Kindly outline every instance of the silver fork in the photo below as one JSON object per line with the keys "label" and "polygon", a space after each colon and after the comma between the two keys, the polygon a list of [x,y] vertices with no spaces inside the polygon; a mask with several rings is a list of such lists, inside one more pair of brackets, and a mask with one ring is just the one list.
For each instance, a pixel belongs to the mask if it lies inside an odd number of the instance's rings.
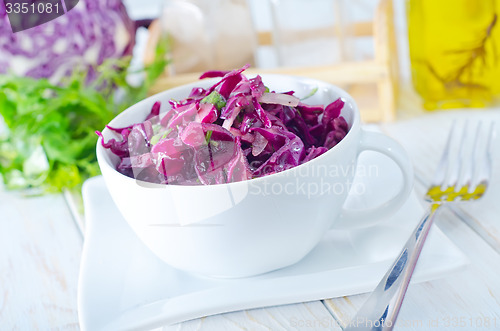
{"label": "silver fork", "polygon": [[415,229],[391,267],[370,296],[344,330],[392,330],[396,323],[397,317],[409,283],[428,233],[440,207],[448,203],[465,202],[482,198],[490,182],[492,161],[490,151],[494,128],[493,122],[489,127],[486,140],[481,147],[480,140],[483,124],[479,123],[476,128],[472,152],[467,150],[467,124],[465,124],[459,139],[458,155],[454,157],[452,148],[456,124],[453,122],[446,145],[432,182],[425,195],[425,200],[430,202],[430,207]]}

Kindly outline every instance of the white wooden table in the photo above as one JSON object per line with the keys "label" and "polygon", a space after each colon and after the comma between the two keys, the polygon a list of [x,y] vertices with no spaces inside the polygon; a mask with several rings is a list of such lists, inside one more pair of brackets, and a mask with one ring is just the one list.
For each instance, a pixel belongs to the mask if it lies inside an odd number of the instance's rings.
{"label": "white wooden table", "polygon": [[[17,193],[0,191],[0,330],[78,330],[77,289],[80,256],[84,239],[73,218],[67,203],[62,195],[54,195],[26,198]],[[466,255],[472,263],[464,269],[443,278],[410,286],[396,326],[396,330],[500,330],[500,179],[500,138],[497,134],[493,147],[494,157],[494,183],[486,196],[477,204],[453,211],[447,210],[441,214],[436,224]],[[346,325],[368,296],[364,294],[319,301],[241,311],[202,318],[172,326],[165,326],[162,330],[339,330]],[[500,132],[500,109],[493,109],[485,111],[445,112],[425,115],[382,125],[381,129],[398,140],[408,151],[414,162],[418,182],[417,189],[421,192],[433,171],[444,143],[448,128],[453,118],[495,120]]]}

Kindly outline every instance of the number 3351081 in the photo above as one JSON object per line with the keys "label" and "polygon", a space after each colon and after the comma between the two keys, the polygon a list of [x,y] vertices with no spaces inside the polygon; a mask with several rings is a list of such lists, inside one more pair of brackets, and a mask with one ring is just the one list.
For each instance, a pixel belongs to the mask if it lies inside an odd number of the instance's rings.
{"label": "number 3351081", "polygon": [[40,2],[36,4],[34,3],[26,3],[21,2],[17,3],[5,3],[6,11],[7,15],[12,13],[17,14],[46,14],[59,13],[60,8],[58,3],[54,4],[50,3],[44,3]]}

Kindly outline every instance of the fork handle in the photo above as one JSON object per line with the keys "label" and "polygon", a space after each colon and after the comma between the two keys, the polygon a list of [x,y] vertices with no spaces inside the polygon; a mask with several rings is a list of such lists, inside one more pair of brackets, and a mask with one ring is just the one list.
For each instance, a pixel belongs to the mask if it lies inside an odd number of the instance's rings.
{"label": "fork handle", "polygon": [[394,326],[408,286],[422,249],[440,204],[433,204],[425,214],[415,229],[391,267],[382,279],[370,296],[343,331],[360,330],[392,330]]}

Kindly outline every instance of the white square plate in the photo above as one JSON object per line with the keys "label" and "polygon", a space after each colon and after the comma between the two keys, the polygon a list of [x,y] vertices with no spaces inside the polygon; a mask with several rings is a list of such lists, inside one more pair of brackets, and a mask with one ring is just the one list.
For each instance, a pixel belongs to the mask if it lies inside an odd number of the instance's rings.
{"label": "white square plate", "polygon": [[[82,330],[97,330],[146,329],[230,311],[324,299],[361,293],[373,290],[400,250],[416,224],[424,213],[424,209],[414,194],[396,214],[374,227],[349,231],[330,231],[313,251],[296,265],[255,277],[239,279],[213,279],[191,274],[175,269],[158,259],[136,236],[116,208],[101,177],[97,177],[85,182],[83,193],[86,221],[85,239],[81,265],[78,294],[79,319]],[[468,259],[436,226],[430,232],[412,281],[418,282],[435,279],[468,265]],[[385,164],[375,180],[389,191],[397,191],[398,178],[390,164]],[[384,164],[385,160],[377,154],[362,153],[359,164]],[[350,207],[359,204],[368,205],[359,196],[349,200]],[[364,200],[380,196],[380,188],[370,195],[370,191],[365,194]]]}

